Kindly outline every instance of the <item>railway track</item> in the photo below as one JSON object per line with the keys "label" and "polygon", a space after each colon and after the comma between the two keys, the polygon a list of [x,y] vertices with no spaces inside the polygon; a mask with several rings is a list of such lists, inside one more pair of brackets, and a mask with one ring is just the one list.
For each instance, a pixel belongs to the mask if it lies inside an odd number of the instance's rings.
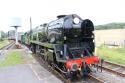
{"label": "railway track", "polygon": [[0,56],[4,55],[5,50],[8,50],[12,48],[15,44],[14,40],[13,42],[12,40],[9,44],[1,48],[0,49]]}
{"label": "railway track", "polygon": [[125,66],[117,64],[112,63],[107,61],[104,61],[102,68],[104,70],[108,71],[112,73],[120,76],[125,77]]}
{"label": "railway track", "polygon": [[5,46],[4,45],[1,49],[0,47],[0,50],[7,50],[12,47],[15,43],[16,42],[12,41],[10,43]]}
{"label": "railway track", "polygon": [[89,74],[89,78],[93,80],[98,81],[94,83],[105,83],[104,79],[102,79],[93,75],[94,74]]}
{"label": "railway track", "polygon": [[[80,79],[73,81],[75,80],[72,81],[67,79],[61,74],[56,70],[42,59],[42,57],[40,57],[40,55],[33,54],[33,56],[40,64],[42,66],[53,74],[58,78],[64,82],[65,83],[125,83],[125,81],[124,77],[122,77],[111,72],[106,70],[103,70],[102,74],[100,71],[90,73],[88,77],[86,79],[82,78],[84,79]],[[96,69],[95,67],[94,71]],[[105,64],[104,62],[104,64],[103,67]]]}
{"label": "railway track", "polygon": [[41,58],[43,57],[39,57],[41,56],[37,54],[33,54],[33,56],[40,64],[42,66],[49,71],[54,74],[54,75],[65,83],[103,83],[105,82],[101,79],[97,77],[92,74],[88,74],[90,75],[85,79],[80,79],[73,81],[69,80],[71,79],[66,79],[64,75],[62,74],[60,74],[60,72],[56,70],[56,69],[51,66],[46,62]]}
{"label": "railway track", "polygon": [[40,64],[42,66],[49,71],[54,74],[57,78],[61,79],[64,83],[72,83],[68,80],[64,79],[64,77],[57,71],[55,69],[42,59],[43,58],[39,56],[41,55],[33,54],[33,56]]}

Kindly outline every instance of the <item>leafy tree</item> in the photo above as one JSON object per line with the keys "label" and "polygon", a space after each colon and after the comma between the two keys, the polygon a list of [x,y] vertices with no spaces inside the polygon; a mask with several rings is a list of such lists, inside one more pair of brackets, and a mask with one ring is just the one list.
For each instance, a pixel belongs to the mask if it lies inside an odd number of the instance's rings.
{"label": "leafy tree", "polygon": [[94,29],[99,30],[112,29],[125,29],[125,23],[108,23],[110,24],[98,25],[94,27],[96,28]]}

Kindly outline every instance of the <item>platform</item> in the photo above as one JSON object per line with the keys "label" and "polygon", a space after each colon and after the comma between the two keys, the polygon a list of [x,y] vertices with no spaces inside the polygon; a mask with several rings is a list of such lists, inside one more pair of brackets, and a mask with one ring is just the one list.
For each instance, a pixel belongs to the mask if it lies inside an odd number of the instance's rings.
{"label": "platform", "polygon": [[[37,62],[32,56],[33,55],[28,54],[27,51],[25,52],[24,51],[25,49],[22,49],[22,55],[25,60],[27,60],[27,63],[21,64],[17,64],[19,65],[14,66],[0,67],[0,83],[63,83],[62,81],[55,76],[50,72],[48,71]],[[30,57],[29,62],[28,60],[29,56]],[[23,52],[26,53],[27,54],[24,54],[23,53]]]}

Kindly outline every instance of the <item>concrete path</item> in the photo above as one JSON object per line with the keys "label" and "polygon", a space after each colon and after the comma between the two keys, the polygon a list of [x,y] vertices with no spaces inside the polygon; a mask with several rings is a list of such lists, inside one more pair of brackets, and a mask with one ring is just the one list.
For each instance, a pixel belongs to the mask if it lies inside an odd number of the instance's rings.
{"label": "concrete path", "polygon": [[[1,67],[0,68],[0,83],[64,83],[56,77],[51,73],[48,71],[43,67],[34,59],[30,53],[32,52],[28,51],[28,49],[22,49],[16,50],[15,48],[15,51],[22,51],[22,55],[21,55],[26,62],[27,60],[27,63],[25,64],[20,64],[15,66]],[[1,58],[4,56],[0,56]],[[13,49],[12,51],[14,51]]]}
{"label": "concrete path", "polygon": [[41,67],[37,64],[31,65],[33,64],[29,64],[27,65],[20,65],[8,67],[1,67],[0,70],[0,83],[61,83],[63,82],[58,79],[53,75],[45,69],[42,67]]}

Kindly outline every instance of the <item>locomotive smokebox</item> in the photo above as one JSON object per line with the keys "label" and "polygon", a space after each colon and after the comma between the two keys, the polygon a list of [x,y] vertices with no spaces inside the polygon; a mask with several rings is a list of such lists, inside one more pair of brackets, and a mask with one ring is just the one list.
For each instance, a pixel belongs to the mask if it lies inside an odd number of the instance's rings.
{"label": "locomotive smokebox", "polygon": [[91,20],[87,19],[83,20],[83,22],[81,24],[81,29],[85,29],[90,31],[94,31],[94,26]]}
{"label": "locomotive smokebox", "polygon": [[94,31],[94,26],[92,21],[88,19],[87,19],[83,20],[83,22],[81,24],[81,29],[84,34],[88,35],[92,35],[92,31]]}

